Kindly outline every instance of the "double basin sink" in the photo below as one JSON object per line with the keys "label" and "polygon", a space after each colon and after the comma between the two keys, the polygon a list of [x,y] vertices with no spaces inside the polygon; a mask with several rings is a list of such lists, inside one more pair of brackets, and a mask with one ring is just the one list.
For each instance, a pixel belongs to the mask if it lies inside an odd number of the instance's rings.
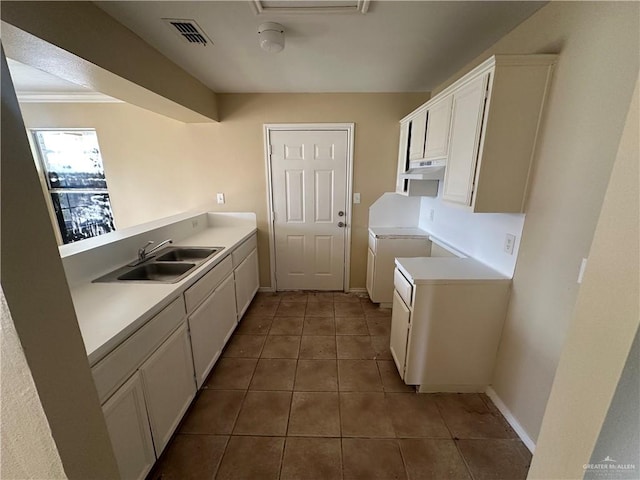
{"label": "double basin sink", "polygon": [[167,247],[140,263],[121,267],[93,281],[99,283],[124,282],[165,283],[175,283],[181,280],[200,264],[222,251],[224,247]]}

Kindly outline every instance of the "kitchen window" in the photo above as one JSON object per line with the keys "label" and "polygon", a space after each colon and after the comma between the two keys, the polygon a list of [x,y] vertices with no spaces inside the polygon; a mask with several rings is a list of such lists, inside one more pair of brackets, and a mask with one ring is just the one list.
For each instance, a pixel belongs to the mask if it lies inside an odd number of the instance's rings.
{"label": "kitchen window", "polygon": [[93,237],[114,231],[115,227],[105,175],[96,132],[94,129],[33,129],[32,133],[47,194],[50,200],[50,206],[59,231],[61,243],[66,244]]}

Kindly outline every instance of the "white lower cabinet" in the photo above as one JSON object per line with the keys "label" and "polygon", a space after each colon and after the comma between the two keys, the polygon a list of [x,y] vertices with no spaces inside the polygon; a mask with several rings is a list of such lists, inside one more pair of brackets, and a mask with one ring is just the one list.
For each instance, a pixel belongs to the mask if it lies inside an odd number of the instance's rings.
{"label": "white lower cabinet", "polygon": [[431,244],[427,237],[421,238],[403,238],[399,236],[392,238],[375,238],[370,234],[369,248],[367,258],[367,267],[366,288],[372,302],[389,305],[393,302],[395,257],[425,257],[430,256]]}
{"label": "white lower cabinet", "polygon": [[214,291],[188,318],[193,355],[197,387],[201,387],[220,355],[224,346],[237,325],[236,298],[234,291],[234,276],[231,272],[226,278]]}
{"label": "white lower cabinet", "polygon": [[160,455],[190,404],[196,393],[196,387],[194,379],[191,347],[186,324],[182,324],[151,356],[140,368],[146,402],[156,453]]}
{"label": "white lower cabinet", "polygon": [[125,480],[144,479],[160,456],[200,388],[215,364],[236,326],[239,319],[252,301],[259,284],[257,246],[257,235],[252,235],[175,299],[92,368],[92,373],[98,394],[103,404],[103,411],[121,476]]}
{"label": "white lower cabinet", "polygon": [[236,290],[236,300],[238,319],[240,319],[248,307],[259,287],[258,258],[257,253],[257,249],[254,248],[242,262],[236,267],[234,271]]}
{"label": "white lower cabinet", "polygon": [[484,392],[491,379],[510,292],[510,281],[506,279],[494,280],[482,280],[471,278],[444,279],[415,284],[408,281],[397,268],[394,279],[395,292],[393,304],[390,346],[392,356],[402,378],[407,385],[418,385],[420,393],[445,392]]}
{"label": "white lower cabinet", "polygon": [[154,450],[140,375],[137,371],[103,406],[103,412],[122,480],[144,479],[153,466],[156,458]]}

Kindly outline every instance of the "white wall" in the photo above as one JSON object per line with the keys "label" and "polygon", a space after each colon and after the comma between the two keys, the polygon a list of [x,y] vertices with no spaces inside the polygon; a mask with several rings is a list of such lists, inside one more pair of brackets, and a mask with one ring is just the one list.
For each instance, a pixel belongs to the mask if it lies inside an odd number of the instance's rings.
{"label": "white wall", "polygon": [[[464,209],[443,202],[439,193],[439,197],[422,197],[420,210],[419,227],[425,229],[435,236],[442,239],[463,253],[474,258],[508,276],[512,277],[514,273],[519,246],[525,218],[523,214],[472,213]],[[505,235],[510,233],[516,237],[516,242],[513,254],[504,253]],[[429,219],[433,209],[433,222]]]}

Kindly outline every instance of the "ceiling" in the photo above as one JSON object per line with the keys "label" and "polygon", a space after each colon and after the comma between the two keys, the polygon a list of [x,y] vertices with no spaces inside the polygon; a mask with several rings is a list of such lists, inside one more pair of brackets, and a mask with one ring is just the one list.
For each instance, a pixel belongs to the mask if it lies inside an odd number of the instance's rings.
{"label": "ceiling", "polygon": [[[269,13],[268,7],[262,14],[258,14],[253,2],[248,0],[229,1],[116,1],[94,2],[102,9],[195,77],[216,92],[407,92],[430,91],[528,17],[546,3],[526,1],[448,1],[370,1],[366,13]],[[284,50],[277,54],[270,54],[259,49],[257,31],[260,24],[267,21],[281,23],[285,28],[286,41]],[[162,18],[195,20],[212,42],[206,46],[185,43]],[[263,2],[267,6],[277,6],[286,2]]]}

